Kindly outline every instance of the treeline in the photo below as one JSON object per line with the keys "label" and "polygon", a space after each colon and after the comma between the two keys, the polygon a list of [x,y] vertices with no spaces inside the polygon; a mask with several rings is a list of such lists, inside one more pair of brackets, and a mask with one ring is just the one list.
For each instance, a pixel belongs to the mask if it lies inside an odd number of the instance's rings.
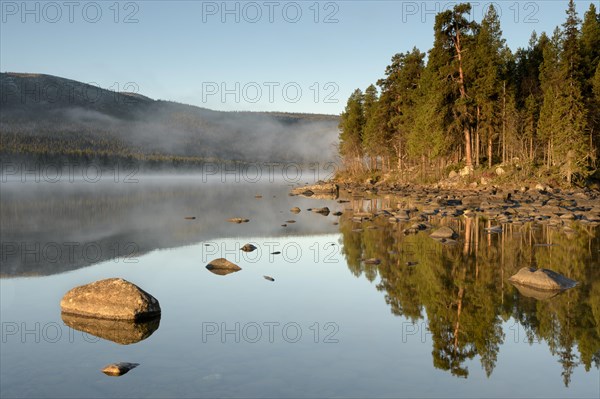
{"label": "treeline", "polygon": [[470,20],[471,4],[460,4],[436,16],[434,28],[434,43],[427,56],[416,48],[411,51],[394,55],[384,77],[364,90],[356,89],[349,98],[340,120],[340,153],[349,172],[374,171],[409,173],[420,170],[448,171],[448,164],[472,174],[476,168],[491,167],[496,164],[511,164],[531,171],[541,168],[569,182],[582,181],[594,173],[598,167],[597,156],[600,140],[600,15],[592,3],[581,21],[576,11],[574,1],[569,0],[566,21],[550,35],[533,32],[527,48],[519,48],[514,54],[505,44],[497,12],[491,4],[480,24]]}

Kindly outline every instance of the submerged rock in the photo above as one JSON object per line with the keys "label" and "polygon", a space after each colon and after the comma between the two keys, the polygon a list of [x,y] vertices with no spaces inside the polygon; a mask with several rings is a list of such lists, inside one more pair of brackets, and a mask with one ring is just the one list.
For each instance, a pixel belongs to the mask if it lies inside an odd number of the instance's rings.
{"label": "submerged rock", "polygon": [[245,244],[242,248],[239,249],[245,252],[251,252],[257,249],[257,247],[252,244],[248,243],[249,244]]}
{"label": "submerged rock", "polygon": [[101,319],[74,315],[62,313],[61,317],[65,325],[75,330],[81,331],[112,342],[123,345],[130,345],[141,341],[149,337],[159,328],[160,322],[160,317],[158,316],[152,319],[138,322],[127,320],[121,320]]}
{"label": "submerged rock", "polygon": [[241,218],[230,218],[226,220],[228,221],[228,222],[240,224],[249,222],[249,219]]}
{"label": "submerged rock", "polygon": [[109,364],[101,371],[105,374],[111,376],[120,376],[125,374],[131,370],[139,365],[139,363],[118,362],[120,363]]}
{"label": "submerged rock", "polygon": [[431,233],[430,237],[436,239],[447,239],[456,238],[457,236],[456,232],[451,228],[446,226],[442,226]]}
{"label": "submerged rock", "polygon": [[110,278],[74,288],[65,294],[61,301],[61,311],[64,313],[96,318],[127,320],[138,320],[152,318],[160,315],[161,311],[159,303],[154,297],[137,286],[121,278]]}
{"label": "submerged rock", "polygon": [[517,273],[509,278],[510,282],[533,288],[539,290],[552,291],[563,290],[575,287],[579,283],[549,269],[538,269],[525,267],[520,269]]}
{"label": "submerged rock", "polygon": [[207,269],[215,274],[224,275],[242,270],[239,266],[231,262],[224,258],[219,258],[210,262],[206,267]]}

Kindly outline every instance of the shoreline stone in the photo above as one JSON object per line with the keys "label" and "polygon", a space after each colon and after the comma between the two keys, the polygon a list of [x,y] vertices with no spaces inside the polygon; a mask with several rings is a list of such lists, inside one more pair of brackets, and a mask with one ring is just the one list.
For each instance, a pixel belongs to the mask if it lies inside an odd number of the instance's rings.
{"label": "shoreline stone", "polygon": [[158,300],[151,295],[134,284],[120,278],[109,278],[73,288],[64,295],[60,303],[62,313],[101,319],[130,320],[136,321],[153,318],[162,314]]}

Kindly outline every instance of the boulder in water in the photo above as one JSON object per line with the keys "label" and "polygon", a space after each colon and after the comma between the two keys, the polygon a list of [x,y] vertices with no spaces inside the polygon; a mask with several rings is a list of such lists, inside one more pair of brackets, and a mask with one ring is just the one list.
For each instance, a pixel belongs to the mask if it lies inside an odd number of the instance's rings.
{"label": "boulder in water", "polygon": [[447,239],[456,238],[457,236],[456,232],[451,228],[446,226],[442,226],[434,231],[430,236],[431,238],[438,239]]}
{"label": "boulder in water", "polygon": [[527,267],[523,267],[514,275],[509,278],[510,282],[539,290],[552,291],[563,290],[575,287],[579,283],[549,269],[538,269]]}
{"label": "boulder in water", "polygon": [[137,320],[153,318],[161,314],[160,304],[154,297],[137,286],[121,278],[109,278],[74,288],[65,294],[61,301],[61,309],[63,313],[102,319]]}

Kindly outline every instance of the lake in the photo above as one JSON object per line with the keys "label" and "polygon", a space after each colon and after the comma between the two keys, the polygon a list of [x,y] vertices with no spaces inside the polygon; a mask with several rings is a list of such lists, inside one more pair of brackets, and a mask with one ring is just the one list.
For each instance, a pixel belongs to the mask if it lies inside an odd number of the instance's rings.
{"label": "lake", "polygon": [[[1,291],[1,397],[547,397],[600,397],[600,236],[598,228],[574,223],[569,229],[538,223],[503,224],[501,233],[484,230],[499,223],[480,217],[429,216],[431,226],[448,225],[460,234],[455,245],[444,245],[428,237],[429,230],[405,236],[406,225],[378,218],[358,223],[351,214],[396,207],[402,200],[394,197],[350,197],[343,204],[332,198],[313,199],[287,195],[294,183],[282,179],[230,181],[189,175],[164,177],[139,176],[133,184],[120,181],[3,182],[0,209],[2,244]],[[61,318],[60,299],[73,287],[109,277],[121,277],[140,286],[159,300],[162,311],[160,322],[142,326],[121,325],[114,331],[91,320],[78,322]],[[513,287],[507,279],[523,266],[547,267],[579,282],[579,286],[555,296],[539,296]],[[216,275],[204,268],[209,261],[223,256],[243,269],[227,275]],[[134,362],[140,365],[119,378],[104,375],[100,369],[113,362]],[[332,211],[326,216],[306,209],[326,206]],[[249,253],[238,250],[248,242],[259,248]],[[249,218],[249,223],[228,223],[226,218]],[[369,258],[379,259],[378,265],[363,262]],[[294,205],[302,209],[297,215],[289,211]]]}

